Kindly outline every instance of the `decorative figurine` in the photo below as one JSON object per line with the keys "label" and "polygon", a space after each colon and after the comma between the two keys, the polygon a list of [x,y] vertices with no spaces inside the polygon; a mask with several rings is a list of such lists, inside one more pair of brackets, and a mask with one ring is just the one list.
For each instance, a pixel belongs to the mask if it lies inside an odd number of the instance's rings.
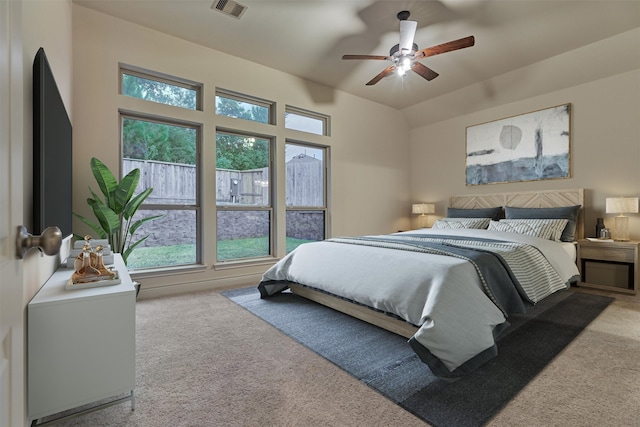
{"label": "decorative figurine", "polygon": [[95,252],[96,256],[96,262],[95,266],[99,271],[101,276],[112,278],[115,276],[115,272],[108,270],[104,264],[103,257],[103,252],[104,248],[102,245],[98,245]]}
{"label": "decorative figurine", "polygon": [[91,236],[87,235],[85,241],[82,252],[78,255],[74,261],[74,272],[72,276],[72,281],[74,284],[91,282],[103,280],[112,280],[117,276],[116,272],[106,268],[103,261],[103,253],[104,247],[99,244],[94,252],[90,244]]}

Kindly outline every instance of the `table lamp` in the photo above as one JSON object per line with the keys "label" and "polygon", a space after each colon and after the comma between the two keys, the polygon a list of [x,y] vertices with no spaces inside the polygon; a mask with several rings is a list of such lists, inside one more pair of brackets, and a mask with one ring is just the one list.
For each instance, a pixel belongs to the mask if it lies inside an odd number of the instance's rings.
{"label": "table lamp", "polygon": [[639,199],[636,197],[617,197],[615,198],[606,198],[606,213],[618,213],[619,215],[615,217],[615,226],[613,236],[614,240],[621,241],[629,241],[628,222],[628,217],[624,216],[624,213],[639,213],[638,203]]}
{"label": "table lamp", "polygon": [[426,214],[435,214],[435,204],[431,203],[419,203],[412,205],[412,214],[420,214],[419,220],[419,224],[418,224],[420,228],[424,227],[424,221],[426,218]]}

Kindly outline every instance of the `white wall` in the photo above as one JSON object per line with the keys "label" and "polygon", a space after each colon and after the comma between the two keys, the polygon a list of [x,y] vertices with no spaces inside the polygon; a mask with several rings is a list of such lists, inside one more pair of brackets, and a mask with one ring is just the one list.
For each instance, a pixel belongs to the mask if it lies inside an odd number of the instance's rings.
{"label": "white wall", "polygon": [[[244,125],[257,132],[276,135],[277,147],[278,192],[284,192],[284,143],[286,137],[329,145],[331,149],[331,226],[333,235],[385,233],[408,227],[410,209],[408,159],[408,132],[399,111],[306,81],[293,76],[90,10],[73,4],[74,99],[74,210],[84,215],[92,215],[86,205],[87,187],[94,184],[89,168],[89,159],[94,156],[101,159],[114,171],[120,170],[120,146],[118,108],[123,106],[132,110],[143,101],[118,95],[118,66],[119,62],[203,83],[205,89],[204,112],[199,116],[204,127],[203,161],[208,164],[215,164],[214,135],[216,126],[234,127],[237,120],[213,115],[215,87],[231,90],[277,102],[277,121],[283,124],[285,103],[331,116],[331,137],[319,137],[257,123]],[[177,285],[183,290],[256,283],[266,266],[217,270],[210,268],[216,259],[210,243],[216,238],[210,226],[205,234],[205,268],[191,273],[174,276],[144,276],[141,297],[155,287],[154,294],[169,292]],[[213,224],[215,207],[213,197],[204,200],[204,224]],[[176,108],[146,103],[149,108],[159,115],[181,114]],[[204,176],[203,194],[215,194],[214,176]],[[284,214],[277,222],[279,235],[284,236]],[[74,231],[80,232],[83,224],[74,222]],[[284,213],[284,201],[275,208]]]}
{"label": "white wall", "polygon": [[[585,48],[579,52],[570,52],[559,58],[553,58],[544,64],[539,63],[513,73],[522,78],[514,85],[513,75],[494,80],[495,88],[502,98],[513,102],[486,102],[482,108],[412,129],[410,137],[411,153],[411,191],[414,201],[437,202],[437,215],[446,216],[447,197],[456,194],[480,194],[511,191],[527,191],[569,188],[585,188],[585,230],[587,236],[594,236],[596,217],[604,217],[606,226],[613,228],[613,214],[605,214],[605,198],[615,196],[640,196],[640,126],[638,122],[640,115],[640,28]],[[465,186],[465,131],[468,126],[558,105],[572,103],[571,162],[571,178],[567,179],[474,186]],[[606,44],[614,49],[615,55],[608,54],[608,66],[619,73],[584,81],[581,76],[573,86],[565,82],[559,88],[551,73],[535,74],[541,70],[555,68],[561,76],[573,72],[577,73],[594,61],[594,52],[602,52],[600,44]],[[632,239],[640,239],[640,215],[631,214],[630,219],[630,234]],[[472,99],[478,87],[469,87],[450,95],[459,98],[467,95]],[[535,85],[538,95],[532,96],[519,86]],[[425,103],[422,107],[426,113],[434,104]],[[412,109],[409,116],[418,115],[419,106]]]}

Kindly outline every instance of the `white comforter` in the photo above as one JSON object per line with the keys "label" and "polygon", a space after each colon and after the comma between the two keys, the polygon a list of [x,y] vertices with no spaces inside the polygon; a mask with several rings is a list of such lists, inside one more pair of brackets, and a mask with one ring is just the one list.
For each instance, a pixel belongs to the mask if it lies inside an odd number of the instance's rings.
{"label": "white comforter", "polygon": [[[425,349],[429,359],[435,359],[435,364],[421,356],[437,375],[445,376],[456,371],[468,371],[485,361],[477,355],[495,353],[494,332],[505,326],[506,316],[486,294],[475,268],[469,261],[455,257],[374,247],[328,242],[303,244],[264,273],[262,284],[266,284],[261,292],[271,295],[287,288],[286,282],[294,282],[333,294],[397,316],[420,327],[413,340]],[[399,234],[415,234],[481,237],[506,241],[526,243],[537,247],[557,274],[558,280],[529,298],[535,302],[566,286],[579,275],[576,265],[559,243],[521,234],[483,230],[439,230],[421,229]]]}

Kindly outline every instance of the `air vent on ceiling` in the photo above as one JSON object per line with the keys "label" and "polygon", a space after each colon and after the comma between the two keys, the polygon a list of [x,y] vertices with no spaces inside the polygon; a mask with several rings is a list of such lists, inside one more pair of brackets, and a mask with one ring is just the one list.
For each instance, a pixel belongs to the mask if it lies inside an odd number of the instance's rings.
{"label": "air vent on ceiling", "polygon": [[239,19],[246,10],[247,6],[238,3],[232,0],[216,0],[211,7],[212,9],[217,10],[225,14],[233,17]]}

